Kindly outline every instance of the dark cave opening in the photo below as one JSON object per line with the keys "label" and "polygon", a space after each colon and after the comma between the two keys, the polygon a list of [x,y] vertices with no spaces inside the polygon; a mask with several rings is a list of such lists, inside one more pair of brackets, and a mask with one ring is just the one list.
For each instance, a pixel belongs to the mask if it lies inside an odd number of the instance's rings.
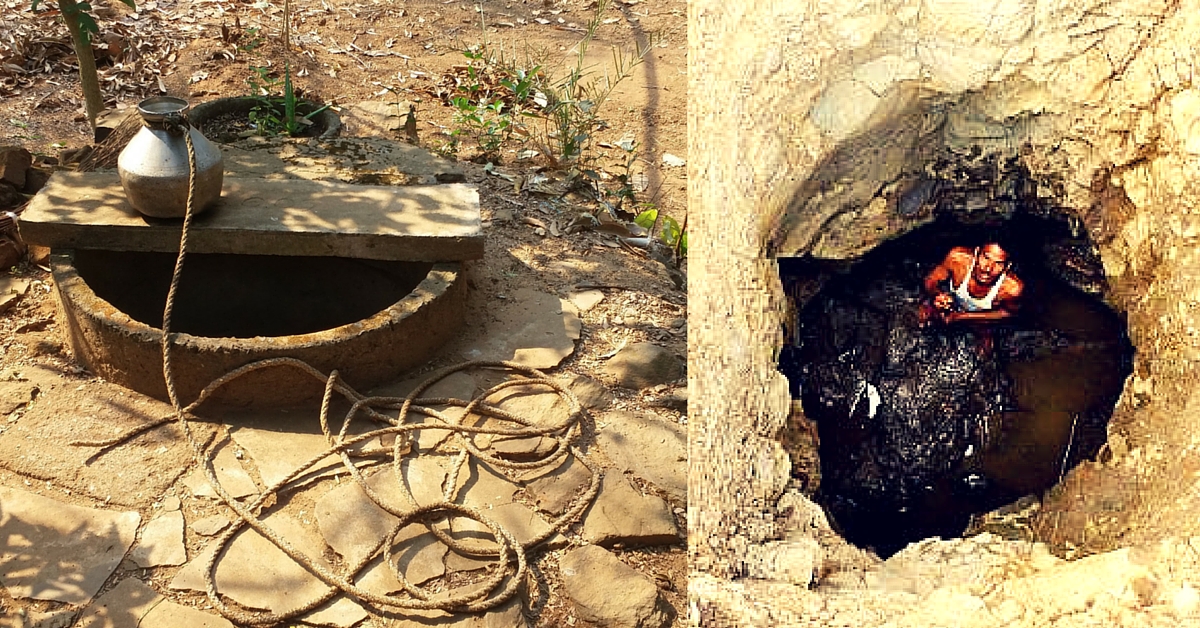
{"label": "dark cave opening", "polygon": [[[857,260],[831,261],[807,257],[778,259],[781,279],[796,308],[778,368],[790,380],[793,399],[801,401],[805,420],[816,423],[821,482],[814,496],[846,539],[885,557],[922,538],[961,536],[973,516],[1050,488],[1072,467],[1095,456],[1107,438],[1107,422],[1132,366],[1133,351],[1122,318],[1101,300],[1105,288],[1102,265],[1084,229],[1072,215],[1030,195],[967,212],[961,191],[942,182],[933,222],[879,245]],[[1002,241],[1025,288],[1019,315],[998,323],[918,326],[917,309],[926,298],[920,282],[953,246],[976,247],[992,240]]]}

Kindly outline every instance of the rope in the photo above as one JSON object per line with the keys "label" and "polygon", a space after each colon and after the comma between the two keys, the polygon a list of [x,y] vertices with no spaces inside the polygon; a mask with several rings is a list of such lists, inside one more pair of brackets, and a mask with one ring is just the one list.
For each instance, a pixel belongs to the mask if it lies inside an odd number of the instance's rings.
{"label": "rope", "polygon": [[[602,471],[577,448],[583,407],[566,387],[533,368],[507,361],[471,361],[436,371],[405,397],[365,397],[342,381],[336,369],[327,375],[299,359],[284,357],[257,361],[235,369],[210,382],[190,405],[181,405],[173,377],[172,348],[178,342],[171,330],[171,319],[186,254],[192,216],[196,174],[194,149],[187,119],[181,115],[167,122],[168,129],[184,135],[189,161],[189,189],[178,254],[164,308],[162,345],[163,373],[173,414],[109,439],[71,442],[74,446],[100,447],[96,455],[147,431],[172,423],[177,425],[192,448],[194,457],[219,498],[239,516],[216,540],[203,568],[207,597],[220,613],[237,624],[264,625],[287,621],[319,607],[342,593],[377,607],[395,609],[438,609],[453,612],[481,612],[501,605],[515,595],[528,572],[528,552],[578,519],[598,493]],[[320,428],[330,446],[261,493],[247,505],[236,501],[222,486],[212,465],[216,450],[206,451],[209,439],[198,439],[189,420],[195,409],[223,386],[247,373],[268,368],[294,368],[326,384],[319,415]],[[399,519],[367,555],[340,574],[309,558],[265,524],[258,516],[275,495],[330,456],[337,456],[360,489],[380,508]],[[458,502],[458,473],[472,458],[498,470],[554,469],[572,455],[590,471],[590,483],[544,533],[522,544],[511,532],[475,508]],[[328,587],[322,595],[303,604],[278,612],[250,612],[228,606],[218,593],[214,577],[217,559],[238,532],[248,525]],[[495,559],[497,568],[484,580],[437,600],[407,580],[392,555],[398,534],[411,523],[423,523],[434,536],[459,554]],[[406,486],[402,462],[413,441],[412,433],[421,429],[450,430],[459,448],[448,474],[441,501],[420,506]],[[547,386],[570,404],[566,418],[556,425],[540,425],[485,401],[490,395],[513,386]],[[380,451],[357,451],[353,447],[387,435],[395,435],[391,466],[405,505],[400,507],[386,501],[371,488],[353,459],[377,456]],[[449,374],[473,368],[504,369],[524,376],[501,383],[468,400],[419,396]],[[551,438],[555,443],[551,451],[534,461],[516,462],[481,451],[470,437],[477,434]],[[381,554],[407,595],[379,595],[354,585],[356,575]],[[454,539],[447,530],[450,517],[473,519],[489,529],[497,542],[493,546]],[[352,403],[336,434],[330,429],[329,414],[335,393]],[[349,434],[352,422],[359,414],[387,426],[356,435]],[[468,415],[499,420],[500,424],[485,426],[463,424]],[[428,406],[464,407],[462,416],[451,418]],[[410,415],[420,415],[433,420],[422,423],[409,422]]]}

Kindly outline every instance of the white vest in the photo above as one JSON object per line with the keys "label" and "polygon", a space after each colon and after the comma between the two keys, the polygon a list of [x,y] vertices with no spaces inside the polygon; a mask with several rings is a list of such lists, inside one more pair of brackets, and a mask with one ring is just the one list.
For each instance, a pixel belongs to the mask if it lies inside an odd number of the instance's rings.
{"label": "white vest", "polygon": [[971,264],[961,284],[956,287],[952,286],[952,293],[959,307],[968,312],[985,311],[993,309],[993,303],[1006,277],[1006,272],[999,276],[985,297],[978,298],[971,295],[968,289],[968,284],[971,278],[975,264],[975,256],[973,256]]}

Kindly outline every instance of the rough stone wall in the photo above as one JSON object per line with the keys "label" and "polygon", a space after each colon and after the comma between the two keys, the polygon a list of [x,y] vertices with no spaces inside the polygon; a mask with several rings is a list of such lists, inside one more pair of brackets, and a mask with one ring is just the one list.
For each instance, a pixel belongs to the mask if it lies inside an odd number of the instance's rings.
{"label": "rough stone wall", "polygon": [[[694,0],[690,5],[689,198],[696,237],[689,263],[691,384],[689,536],[698,592],[719,590],[723,578],[760,570],[747,563],[747,548],[787,536],[774,507],[785,486],[790,465],[776,438],[788,410],[787,386],[774,370],[784,306],[776,268],[766,253],[801,254],[820,246],[823,256],[855,255],[871,242],[825,234],[870,227],[877,241],[910,228],[905,222],[879,218],[886,208],[873,201],[888,184],[917,168],[932,146],[949,154],[973,148],[1018,155],[1063,205],[1075,211],[1098,245],[1112,286],[1108,301],[1127,316],[1137,361],[1110,426],[1110,444],[1098,463],[1083,465],[1047,497],[1035,530],[1060,552],[1080,555],[1200,532],[1200,393],[1194,392],[1200,356],[1200,84],[1194,75],[1200,54],[1200,0],[991,0],[885,0],[857,3]],[[868,137],[880,133],[902,139],[881,143]],[[816,171],[842,177],[813,181]],[[839,172],[836,161],[855,165]]]}

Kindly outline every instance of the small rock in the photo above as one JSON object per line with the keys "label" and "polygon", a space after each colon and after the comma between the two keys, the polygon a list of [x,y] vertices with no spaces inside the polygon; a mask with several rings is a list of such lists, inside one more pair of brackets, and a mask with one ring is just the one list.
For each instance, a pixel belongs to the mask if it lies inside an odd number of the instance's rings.
{"label": "small rock", "polygon": [[37,168],[30,168],[26,173],[26,179],[25,184],[21,190],[25,194],[36,194],[45,186],[51,174],[49,171]]}
{"label": "small rock", "polygon": [[619,543],[629,546],[658,545],[676,543],[679,538],[674,518],[666,502],[654,495],[643,495],[633,488],[628,481],[618,473],[610,472],[602,480],[600,491],[595,500],[583,516],[583,538],[592,543],[607,547]]}
{"label": "small rock", "polygon": [[26,182],[26,173],[33,163],[32,154],[24,148],[16,146],[1,146],[0,151],[0,181],[10,184],[15,191],[23,188]]}
{"label": "small rock", "polygon": [[29,403],[37,393],[38,387],[33,383],[26,381],[2,381],[0,385],[0,416],[6,416]]}
{"label": "small rock", "polygon": [[814,576],[821,566],[822,554],[820,545],[813,539],[799,539],[794,541],[772,542],[748,547],[745,554],[744,563],[747,576],[758,579],[785,582],[806,588],[813,580]]}
{"label": "small rock", "polygon": [[650,343],[641,342],[629,345],[619,351],[604,368],[603,372],[617,379],[620,385],[627,388],[638,389],[674,382],[683,376],[683,365],[675,355],[663,347]]}
{"label": "small rock", "polygon": [[339,113],[347,130],[361,136],[372,136],[395,137],[404,129],[404,124],[408,113],[410,102],[366,101],[345,105]]}
{"label": "small rock", "polygon": [[658,406],[674,410],[682,414],[687,414],[688,398],[688,393],[687,388],[681,386],[672,390],[665,395],[653,403]]}
{"label": "small rock", "polygon": [[168,496],[162,500],[161,506],[164,511],[169,512],[179,510],[181,507],[181,500],[175,496]]}
{"label": "small rock", "polygon": [[21,239],[18,232],[14,231],[0,232],[0,267],[5,269],[10,268],[20,262],[24,257],[27,251],[27,247]]}
{"label": "small rock", "polygon": [[686,165],[686,160],[670,153],[664,153],[662,156],[662,161],[665,166],[670,167],[682,167]]}
{"label": "small rock", "polygon": [[221,515],[214,515],[199,520],[191,524],[190,529],[198,534],[205,536],[214,536],[223,530],[230,524],[230,520],[226,517]]}
{"label": "small rock", "polygon": [[0,181],[0,210],[7,210],[23,204],[26,200],[25,196],[15,187],[12,184]]}
{"label": "small rock", "polygon": [[674,610],[660,598],[656,584],[624,563],[611,552],[596,546],[585,546],[567,552],[559,561],[565,591],[577,610],[579,617],[602,628],[662,628],[670,624],[675,614]]}
{"label": "small rock", "polygon": [[586,312],[599,303],[604,299],[604,293],[597,289],[586,289],[588,290],[574,291],[568,294],[568,299],[579,308],[579,312]]}
{"label": "small rock", "polygon": [[507,208],[502,208],[494,211],[492,221],[495,223],[505,223],[512,222],[514,218],[514,214],[512,210]]}
{"label": "small rock", "polygon": [[607,407],[613,400],[613,395],[602,383],[585,375],[571,374],[567,384],[568,387],[582,405],[590,410],[598,410]]}

